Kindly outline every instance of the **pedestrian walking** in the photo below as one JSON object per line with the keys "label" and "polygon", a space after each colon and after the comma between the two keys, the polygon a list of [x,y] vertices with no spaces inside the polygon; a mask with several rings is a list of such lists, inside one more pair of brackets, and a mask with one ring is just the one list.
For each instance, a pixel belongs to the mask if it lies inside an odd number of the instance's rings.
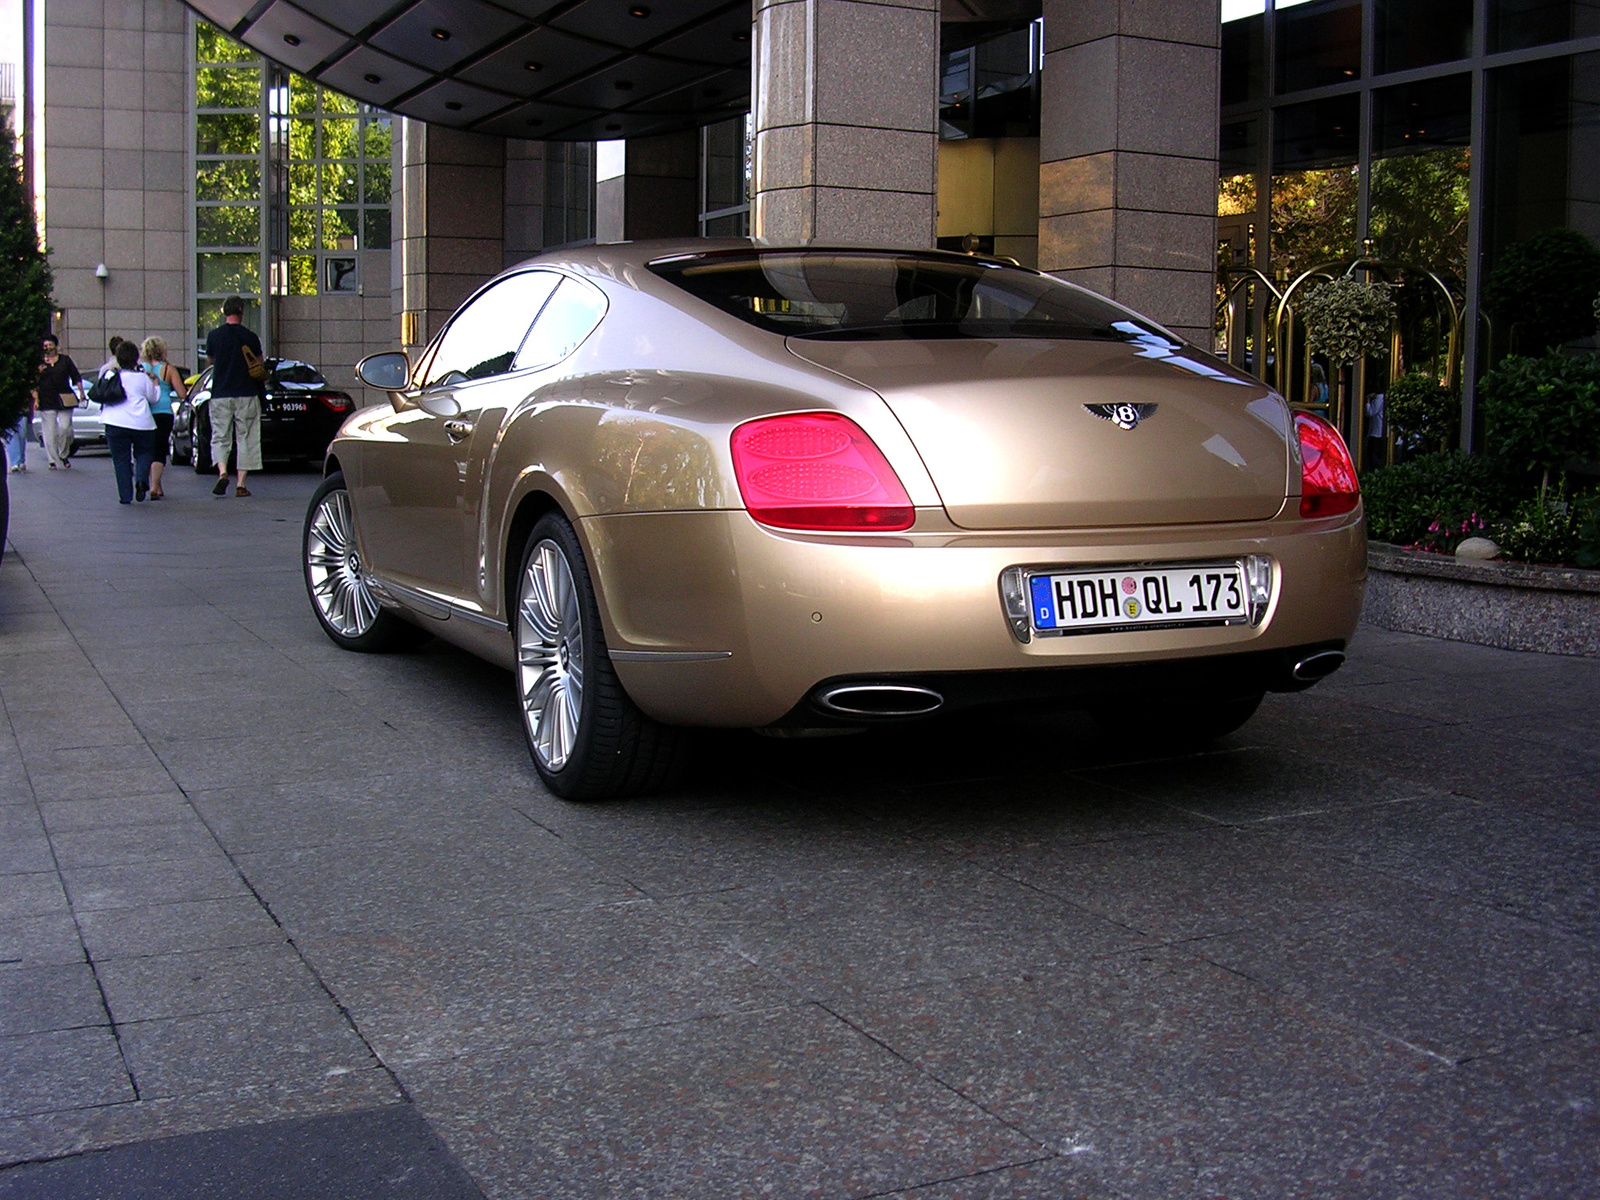
{"label": "pedestrian walking", "polygon": [[212,430],[212,455],[220,476],[212,491],[217,497],[227,493],[229,454],[236,451],[236,497],[251,496],[245,485],[247,471],[261,469],[260,424],[262,381],[266,376],[261,344],[255,333],[242,324],[244,304],[236,295],[223,301],[224,324],[208,333],[205,350],[212,366],[211,398],[208,404]]}
{"label": "pedestrian walking", "polygon": [[8,465],[10,473],[22,473],[26,471],[26,449],[28,440],[31,435],[31,412],[26,408],[13,426],[4,433]]}
{"label": "pedestrian walking", "polygon": [[117,349],[126,339],[118,335],[111,335],[108,341],[108,358],[96,371],[96,377],[108,370],[121,369],[116,356]]}
{"label": "pedestrian walking", "polygon": [[72,410],[77,406],[83,382],[80,372],[69,355],[60,353],[58,339],[53,335],[45,335],[42,342],[43,360],[35,393],[35,408],[40,418],[41,438],[50,471],[60,468],[71,469],[70,456],[73,441]]}
{"label": "pedestrian walking", "polygon": [[167,346],[163,339],[152,336],[146,338],[141,347],[144,369],[158,385],[158,398],[152,406],[152,414],[155,424],[150,470],[149,497],[152,501],[163,499],[162,476],[169,457],[174,416],[173,403],[174,395],[180,402],[187,397],[181,373],[167,360]]}
{"label": "pedestrian walking", "polygon": [[[156,426],[151,409],[159,394],[157,383],[139,366],[139,345],[125,340],[116,351],[117,370],[101,373],[91,393],[103,404],[102,415],[120,503],[127,505],[135,499],[143,503],[148,492],[152,445]],[[121,384],[122,399],[105,394],[106,386],[113,378]]]}

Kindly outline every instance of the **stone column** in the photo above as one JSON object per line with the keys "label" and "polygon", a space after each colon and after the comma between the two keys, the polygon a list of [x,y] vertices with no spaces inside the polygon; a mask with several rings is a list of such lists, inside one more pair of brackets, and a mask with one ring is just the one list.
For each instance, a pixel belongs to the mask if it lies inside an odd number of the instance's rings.
{"label": "stone column", "polygon": [[752,233],[772,243],[816,242],[931,247],[935,239],[940,10],[937,0],[756,0],[752,86],[756,145],[752,205]]}
{"label": "stone column", "polygon": [[595,237],[602,243],[661,238],[690,238],[698,236],[700,131],[696,129],[627,140],[624,146],[624,174],[596,183],[595,210]]}
{"label": "stone column", "polygon": [[505,143],[504,222],[503,263],[507,268],[541,251],[543,246],[545,176],[544,142],[508,138]]}
{"label": "stone column", "polygon": [[502,269],[504,263],[505,139],[459,131],[404,118],[402,122],[402,166],[395,222],[400,232],[396,241],[401,257],[403,312],[417,314],[415,330],[401,329],[408,349],[424,345],[471,292]]}
{"label": "stone column", "polygon": [[1044,0],[1046,55],[1042,84],[1039,252],[1040,268],[1101,292],[1151,316],[1197,344],[1211,346],[1214,302],[1220,27],[1216,0]]}

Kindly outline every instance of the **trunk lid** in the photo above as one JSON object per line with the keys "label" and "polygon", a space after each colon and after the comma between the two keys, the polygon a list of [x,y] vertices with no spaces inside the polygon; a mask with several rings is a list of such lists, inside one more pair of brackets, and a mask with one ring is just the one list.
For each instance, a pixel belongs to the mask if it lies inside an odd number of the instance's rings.
{"label": "trunk lid", "polygon": [[[788,338],[789,349],[800,358],[871,388],[884,398],[917,447],[953,523],[969,529],[1004,529],[1184,524],[1262,520],[1276,515],[1287,497],[1292,423],[1287,406],[1262,385],[1182,347],[1153,336],[1134,341],[999,339],[844,341]],[[1139,413],[1133,429],[1115,422]]]}

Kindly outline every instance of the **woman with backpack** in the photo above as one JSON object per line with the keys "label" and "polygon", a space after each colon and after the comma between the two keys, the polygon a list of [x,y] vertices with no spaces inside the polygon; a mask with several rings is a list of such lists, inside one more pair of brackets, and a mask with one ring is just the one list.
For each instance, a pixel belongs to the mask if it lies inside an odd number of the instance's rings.
{"label": "woman with backpack", "polygon": [[155,426],[150,464],[149,499],[153,501],[165,498],[161,483],[164,468],[168,461],[173,423],[173,401],[174,395],[180,402],[187,397],[181,374],[167,359],[167,346],[163,339],[152,336],[146,338],[141,346],[144,370],[157,384],[160,395],[151,407]]}
{"label": "woman with backpack", "polygon": [[103,405],[102,415],[120,503],[129,505],[135,498],[142,503],[148,491],[152,447],[156,426],[151,409],[158,400],[159,393],[155,380],[139,367],[139,346],[130,340],[118,346],[116,353],[117,370],[105,370],[97,378],[90,392],[91,399]]}

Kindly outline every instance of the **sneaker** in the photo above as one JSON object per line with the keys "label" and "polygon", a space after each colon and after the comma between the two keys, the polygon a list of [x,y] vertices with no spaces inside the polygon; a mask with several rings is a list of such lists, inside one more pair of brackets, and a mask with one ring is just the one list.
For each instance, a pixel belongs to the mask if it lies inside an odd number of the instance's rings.
{"label": "sneaker", "polygon": [[213,496],[222,496],[226,494],[229,482],[226,477],[219,477],[212,490]]}
{"label": "sneaker", "polygon": [[148,489],[147,485],[141,482],[136,485],[135,492],[135,497],[138,502],[144,502],[148,493]]}

